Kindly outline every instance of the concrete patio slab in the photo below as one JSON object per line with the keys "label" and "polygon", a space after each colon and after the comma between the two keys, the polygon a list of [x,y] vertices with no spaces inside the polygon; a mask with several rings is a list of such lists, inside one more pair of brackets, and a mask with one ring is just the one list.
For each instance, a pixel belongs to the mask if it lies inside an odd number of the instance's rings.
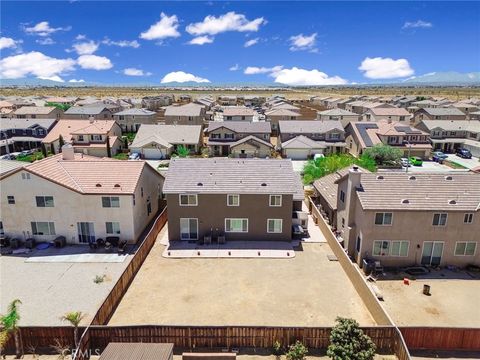
{"label": "concrete patio slab", "polygon": [[124,262],[127,257],[124,255],[119,255],[115,253],[105,254],[98,254],[87,253],[83,254],[60,255],[44,256],[36,256],[28,257],[24,262],[35,263],[47,263],[51,262],[58,263],[120,263]]}

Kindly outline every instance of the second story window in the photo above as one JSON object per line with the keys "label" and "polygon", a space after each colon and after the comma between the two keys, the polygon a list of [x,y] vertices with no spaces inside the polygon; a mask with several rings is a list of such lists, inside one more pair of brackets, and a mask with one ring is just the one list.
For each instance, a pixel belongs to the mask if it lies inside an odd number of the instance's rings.
{"label": "second story window", "polygon": [[278,207],[282,206],[282,195],[270,195],[269,198],[269,206],[274,207]]}
{"label": "second story window", "polygon": [[22,173],[21,175],[23,180],[30,180],[31,176],[30,177],[30,173]]}
{"label": "second story window", "polygon": [[84,139],[84,136],[83,135],[79,135],[78,137],[78,141],[82,141],[83,143]]}
{"label": "second story window", "polygon": [[433,226],[445,226],[447,221],[447,214],[445,213],[435,213],[433,217]]}
{"label": "second story window", "polygon": [[225,139],[234,139],[234,134],[232,133],[225,133],[224,136]]}
{"label": "second story window", "polygon": [[240,202],[239,195],[237,194],[230,194],[228,195],[227,196],[227,206],[237,206],[241,205],[238,203]]}
{"label": "second story window", "polygon": [[464,223],[467,224],[471,224],[473,221],[473,215],[475,214],[471,213],[466,213],[464,216]]}
{"label": "second story window", "polygon": [[210,136],[211,139],[219,139],[221,138],[221,134],[212,133]]}
{"label": "second story window", "polygon": [[36,203],[37,207],[54,207],[54,200],[53,196],[36,196]]}
{"label": "second story window", "polygon": [[102,197],[102,207],[107,208],[119,208],[120,206],[119,201],[119,197]]}
{"label": "second story window", "polygon": [[376,213],[375,216],[375,225],[392,225],[393,214],[389,212],[387,213]]}
{"label": "second story window", "polygon": [[15,197],[13,196],[7,196],[7,200],[8,204],[15,204]]}
{"label": "second story window", "polygon": [[92,141],[101,141],[102,139],[102,135],[92,135]]}
{"label": "second story window", "polygon": [[342,189],[340,192],[340,200],[343,202],[345,202],[345,193]]}
{"label": "second story window", "polygon": [[179,197],[179,202],[180,206],[197,206],[198,202],[198,199],[196,194],[180,194]]}

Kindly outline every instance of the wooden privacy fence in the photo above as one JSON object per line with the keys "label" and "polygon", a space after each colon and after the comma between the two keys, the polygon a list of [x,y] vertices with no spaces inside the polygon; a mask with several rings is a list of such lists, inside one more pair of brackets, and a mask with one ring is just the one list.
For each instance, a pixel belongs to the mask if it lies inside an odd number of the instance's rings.
{"label": "wooden privacy fence", "polygon": [[[27,351],[30,349],[40,349],[49,351],[53,351],[53,347],[57,342],[70,349],[74,349],[74,342],[73,327],[68,326],[46,327],[39,326],[37,327],[24,327],[20,328],[21,338],[22,338],[23,348]],[[11,334],[4,348],[8,351],[15,351],[14,337]]]}
{"label": "wooden privacy fence", "polygon": [[480,351],[480,328],[456,328],[434,327],[401,327],[400,330],[409,349],[451,350]]}
{"label": "wooden privacy fence", "polygon": [[107,324],[135,276],[141,267],[144,261],[155,243],[157,236],[167,222],[167,209],[166,207],[154,221],[141,244],[134,255],[132,259],[98,310],[91,323],[93,325],[103,325]]}

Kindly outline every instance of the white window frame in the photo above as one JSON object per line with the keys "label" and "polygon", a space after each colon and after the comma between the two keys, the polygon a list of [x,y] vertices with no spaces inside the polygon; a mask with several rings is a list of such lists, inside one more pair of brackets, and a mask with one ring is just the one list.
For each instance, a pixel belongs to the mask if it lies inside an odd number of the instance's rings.
{"label": "white window frame", "polygon": [[[225,226],[225,232],[228,233],[248,233],[249,229],[249,219],[247,218],[225,218],[224,224]],[[227,221],[231,221],[233,220],[237,220],[246,221],[246,230],[244,231],[242,230],[238,231],[228,230],[227,225]],[[243,229],[243,226],[242,227]]]}
{"label": "white window frame", "polygon": [[[118,196],[102,196],[101,203],[102,201],[102,208],[120,208],[120,197]],[[112,206],[112,199],[114,198],[118,199],[118,206]],[[104,198],[108,198],[109,200],[109,206],[104,206]]]}
{"label": "white window frame", "polygon": [[[372,246],[372,256],[389,256],[390,254],[390,241],[386,240],[374,240]],[[380,254],[376,254],[375,251],[375,244],[377,243],[380,242],[381,244],[380,250],[383,250],[383,243],[387,243],[388,246],[387,249],[386,253],[382,254],[381,252],[383,251],[380,251]]]}
{"label": "white window frame", "polygon": [[[283,198],[282,200],[282,195],[269,195],[269,206],[272,207],[280,207],[282,206]],[[280,199],[280,204],[278,205],[272,205],[272,199],[276,197],[279,197]]]}
{"label": "white window frame", "polygon": [[[182,206],[198,206],[198,195],[196,194],[191,194],[186,193],[182,194],[179,194],[179,205]],[[187,204],[182,204],[181,198],[183,197],[181,196],[187,196]],[[189,202],[190,196],[194,196],[195,199],[195,203],[194,204],[190,204]]]}
{"label": "white window frame", "polygon": [[[409,249],[410,245],[410,241],[404,240],[392,240],[390,241],[389,250],[389,256],[396,257],[408,257]],[[399,246],[399,251],[398,255],[396,254],[392,254],[393,246],[394,243],[400,243]],[[406,251],[406,255],[402,255],[401,253],[402,245],[403,244],[406,243],[407,247]]]}
{"label": "white window frame", "polygon": [[[392,226],[393,222],[393,212],[376,212],[374,218],[374,225],[377,226]],[[383,214],[382,223],[383,224],[377,224],[376,222],[377,214]],[[385,214],[391,214],[391,222],[389,224],[385,224]]]}
{"label": "white window frame", "polygon": [[[432,222],[432,226],[445,227],[447,225],[448,219],[448,213],[434,213],[433,215]],[[435,215],[439,215],[439,223],[434,225]],[[445,214],[445,222],[444,224],[440,224],[440,220],[443,214],[444,216]]]}
{"label": "white window frame", "polygon": [[[236,207],[240,206],[240,195],[238,194],[227,194],[227,206]],[[237,200],[237,204],[230,204],[230,197],[235,197],[239,200]]]}
{"label": "white window frame", "polygon": [[[54,207],[55,205],[54,197],[49,195],[50,196],[46,196],[40,195],[42,196],[35,196],[35,201],[36,207],[46,208],[49,207]],[[38,204],[38,200],[39,198],[43,198],[43,202],[44,206],[39,206]],[[51,206],[47,206],[47,199],[45,198],[51,198],[52,202],[52,204]]]}
{"label": "white window frame", "polygon": [[[477,242],[473,241],[457,241],[455,244],[454,252],[454,256],[475,256],[476,254],[477,246]],[[466,254],[467,245],[469,244],[475,244],[475,246],[473,254]],[[465,244],[465,246],[463,254],[457,254],[457,247],[459,243]]]}
{"label": "white window frame", "polygon": [[[31,223],[32,231],[32,235],[39,236],[47,236],[56,235],[56,231],[54,222],[48,221],[32,221]],[[48,228],[48,234],[43,233],[43,234],[40,235],[38,232],[38,224],[40,223],[47,224]],[[34,232],[33,225],[34,223],[35,225],[36,232]],[[53,228],[53,233],[52,231]]]}
{"label": "white window frame", "polygon": [[[198,218],[180,218],[179,222],[180,230],[180,239],[183,240],[187,241],[190,240],[198,240],[199,232],[199,223]],[[182,220],[187,220],[190,222],[190,220],[196,220],[196,232],[197,236],[194,238],[193,238],[189,236],[189,238],[184,238],[182,232],[182,223],[181,225]],[[190,224],[189,225],[189,232],[190,230]],[[190,236],[190,231],[189,234]]]}
{"label": "white window frame", "polygon": [[[117,235],[121,234],[120,226],[120,222],[116,221],[107,221],[106,223],[105,221],[106,233],[106,234],[110,234]],[[111,224],[112,230],[112,232],[108,232],[108,225],[106,224]],[[116,233],[114,224],[117,224],[117,228],[118,230]]]}
{"label": "white window frame", "polygon": [[[269,219],[271,218],[267,219],[267,233],[282,233],[283,231],[283,219]],[[270,231],[269,229],[269,225],[270,221],[280,221],[280,231]],[[275,229],[275,226],[274,227]]]}
{"label": "white window frame", "polygon": [[[464,216],[464,222],[462,223],[467,224],[471,224],[473,223],[474,213],[465,213]],[[470,221],[465,221],[468,220]]]}

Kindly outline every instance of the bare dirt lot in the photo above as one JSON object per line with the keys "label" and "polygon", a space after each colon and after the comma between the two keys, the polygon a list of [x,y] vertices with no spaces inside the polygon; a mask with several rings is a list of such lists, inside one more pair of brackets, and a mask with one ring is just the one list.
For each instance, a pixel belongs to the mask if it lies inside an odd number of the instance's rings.
{"label": "bare dirt lot", "polygon": [[[377,281],[377,285],[381,290],[384,296],[384,307],[398,326],[434,326],[469,327],[480,327],[480,311],[478,305],[480,290],[480,278],[477,273],[476,279],[468,276],[464,273],[453,273],[443,269],[446,278],[427,278],[411,281],[409,285],[404,285],[402,280]],[[431,286],[431,296],[427,296],[422,293],[424,283]],[[452,278],[454,276],[461,278]]]}
{"label": "bare dirt lot", "polygon": [[327,255],[332,253],[327,243],[303,244],[304,251],[297,252],[294,259],[169,259],[161,257],[164,247],[158,240],[114,314],[109,325],[161,324],[170,325],[251,325],[306,326],[333,326],[336,316],[353,317],[362,325],[374,325],[374,321],[337,261],[328,261]]}

